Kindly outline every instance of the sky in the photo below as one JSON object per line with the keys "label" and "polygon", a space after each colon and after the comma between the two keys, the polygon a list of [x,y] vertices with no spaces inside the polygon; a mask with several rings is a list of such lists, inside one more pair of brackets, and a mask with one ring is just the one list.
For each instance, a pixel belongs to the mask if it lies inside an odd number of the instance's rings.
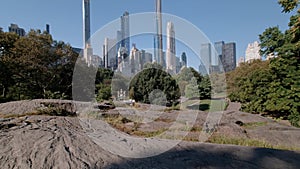
{"label": "sky", "polygon": [[[235,42],[237,46],[237,60],[240,56],[244,56],[248,44],[258,40],[258,35],[262,33],[267,27],[278,26],[282,30],[286,30],[291,14],[285,14],[281,13],[281,7],[277,4],[277,0],[162,0],[162,12],[177,16],[186,20],[202,31],[211,42],[221,41],[230,42]],[[6,31],[8,31],[8,26],[12,23],[17,24],[28,32],[31,29],[39,29],[44,30],[46,24],[50,24],[51,34],[55,40],[61,40],[70,44],[74,47],[82,48],[83,44],[82,35],[82,0],[28,0],[24,1],[16,0],[1,0],[0,13],[0,26]],[[155,0],[91,0],[91,32],[92,34],[114,20],[118,19],[126,10],[131,14],[155,11]],[[178,47],[177,53],[184,52],[185,49]],[[141,44],[140,47],[147,48]],[[137,46],[139,48],[138,39]]]}

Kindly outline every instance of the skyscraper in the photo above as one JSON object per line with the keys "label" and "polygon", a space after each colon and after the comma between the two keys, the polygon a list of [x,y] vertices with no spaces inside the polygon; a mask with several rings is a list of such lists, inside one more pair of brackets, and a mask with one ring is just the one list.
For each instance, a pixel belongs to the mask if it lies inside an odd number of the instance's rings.
{"label": "skyscraper", "polygon": [[92,60],[93,50],[91,46],[90,37],[91,36],[90,29],[90,0],[83,0],[83,38],[84,46],[83,55],[85,60],[88,65],[91,65]]}
{"label": "skyscraper", "polygon": [[156,0],[156,24],[157,34],[155,40],[156,40],[155,47],[155,56],[161,65],[164,66],[165,64],[165,62],[163,56],[163,45],[162,28],[162,13],[161,15],[162,9],[161,0]]}
{"label": "skyscraper", "polygon": [[[121,47],[125,47],[126,48],[128,52],[130,52],[130,32],[129,17],[129,13],[126,11],[121,17]],[[127,54],[129,55],[129,53]]]}
{"label": "skyscraper", "polygon": [[174,24],[172,22],[168,22],[167,25],[167,43],[166,60],[166,69],[171,73],[175,74],[176,72],[176,56],[175,41],[175,37]]}
{"label": "skyscraper", "polygon": [[122,31],[118,30],[117,33],[117,43],[118,51],[121,46],[122,48]]}
{"label": "skyscraper", "polygon": [[130,59],[131,73],[134,74],[141,70],[142,68],[141,52],[136,48],[136,44],[132,44],[132,48],[130,54]]}
{"label": "skyscraper", "polygon": [[152,58],[152,54],[148,52],[144,51],[146,50],[141,50],[142,65],[142,70],[144,66],[146,63],[152,63],[153,59]]}
{"label": "skyscraper", "polygon": [[50,25],[48,24],[46,24],[46,31],[49,35],[50,33]]}
{"label": "skyscraper", "polygon": [[89,42],[91,34],[90,31],[90,0],[83,0],[83,27],[84,25],[83,30],[83,36],[84,48],[86,48],[90,46],[90,40]]}
{"label": "skyscraper", "polygon": [[223,53],[222,60],[223,67],[225,72],[228,72],[234,70],[236,67],[236,44],[232,42],[233,43],[227,43],[223,46],[222,53]]}
{"label": "skyscraper", "polygon": [[13,32],[20,36],[25,36],[26,33],[24,29],[23,28],[19,28],[17,24],[11,24],[11,26],[9,26],[9,32]]}
{"label": "skyscraper", "polygon": [[257,59],[261,60],[260,49],[259,43],[256,41],[253,43],[248,44],[248,46],[245,53],[245,61],[247,62],[251,62],[253,60]]}
{"label": "skyscraper", "polygon": [[214,45],[216,51],[215,51],[217,56],[218,56],[217,60],[218,58],[218,65],[221,65],[222,64],[221,59],[222,61],[223,49],[224,44],[225,45],[224,41],[218,41],[220,42],[215,42]]}
{"label": "skyscraper", "polygon": [[211,55],[212,57],[211,50],[211,44],[209,43],[204,43],[206,44],[201,44],[200,56],[201,56],[202,63],[203,63],[205,67],[210,68],[211,64]]}
{"label": "skyscraper", "polygon": [[103,56],[104,63],[104,67],[107,68],[116,69],[117,67],[117,48],[116,43],[117,45],[117,41],[118,40],[114,39],[105,38],[104,43],[103,50],[104,58]]}
{"label": "skyscraper", "polygon": [[182,67],[185,66],[187,67],[187,57],[185,52],[183,52],[181,56]]}

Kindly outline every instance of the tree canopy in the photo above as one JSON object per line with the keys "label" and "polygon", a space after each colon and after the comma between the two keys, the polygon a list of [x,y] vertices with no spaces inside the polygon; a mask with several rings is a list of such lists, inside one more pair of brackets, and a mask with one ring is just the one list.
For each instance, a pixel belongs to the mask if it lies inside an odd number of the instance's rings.
{"label": "tree canopy", "polygon": [[190,67],[191,68],[184,67],[175,78],[177,82],[179,85],[181,91],[181,95],[186,97],[189,98],[208,99],[212,98],[211,97],[211,93],[212,87],[211,88],[210,78],[208,75],[204,76],[202,75],[194,69]]}
{"label": "tree canopy", "polygon": [[160,105],[165,103],[165,105],[170,106],[177,104],[180,97],[180,91],[178,86],[174,78],[170,75],[161,69],[157,68],[156,69],[156,65],[148,65],[149,68],[147,68],[142,71],[135,76],[131,81],[129,86],[129,90],[130,98],[134,99],[141,102],[146,103],[158,104]]}
{"label": "tree canopy", "polygon": [[[250,112],[261,113],[265,113],[277,117],[281,117],[289,119],[292,125],[296,126],[300,126],[300,44],[300,11],[298,8],[296,14],[290,18],[289,29],[283,32],[277,27],[272,27],[268,28],[259,36],[261,49],[260,53],[264,56],[273,56],[274,58],[269,61],[255,61],[251,63],[242,64],[241,67],[230,73],[227,76],[229,96],[233,100],[241,102],[243,110]],[[299,0],[278,0],[283,9],[282,12],[288,13],[294,11],[297,7],[299,3]]]}
{"label": "tree canopy", "polygon": [[50,35],[46,33],[42,33],[39,31],[31,30],[26,36],[20,37],[14,33],[10,33],[0,32],[0,67],[1,71],[0,80],[0,88],[2,91],[1,100],[17,100],[24,99],[47,98],[71,98],[72,87],[71,87],[73,68],[78,55],[72,51],[71,46],[60,41],[61,42],[54,41]]}

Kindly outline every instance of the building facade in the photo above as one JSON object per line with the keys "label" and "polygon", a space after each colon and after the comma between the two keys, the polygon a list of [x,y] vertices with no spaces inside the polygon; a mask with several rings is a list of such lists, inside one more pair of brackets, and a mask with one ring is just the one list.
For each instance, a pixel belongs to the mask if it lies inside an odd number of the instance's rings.
{"label": "building facade", "polygon": [[144,69],[144,65],[147,63],[152,63],[153,62],[153,58],[151,57],[153,57],[151,53],[144,51],[146,50],[141,50],[141,57],[142,61],[141,66],[142,64],[142,69]]}
{"label": "building facade", "polygon": [[87,64],[90,66],[92,63],[93,50],[91,44],[90,40],[91,36],[90,25],[90,0],[85,0],[81,1],[83,2],[83,44],[84,42],[83,56]]}
{"label": "building facade", "polygon": [[50,25],[48,24],[46,24],[46,31],[49,35],[50,33]]}
{"label": "building facade", "polygon": [[209,69],[211,65],[211,59],[212,55],[211,50],[211,44],[209,43],[204,43],[206,44],[201,44],[200,54],[202,63],[203,63],[205,67]]}
{"label": "building facade", "polygon": [[103,55],[104,67],[110,69],[114,70],[116,69],[118,64],[117,65],[118,60],[117,51],[117,40],[115,39],[105,38],[103,48]]}
{"label": "building facade", "polygon": [[156,24],[157,34],[156,34],[154,47],[155,51],[154,50],[156,61],[164,67],[166,66],[165,61],[163,54],[163,44],[162,27],[162,5],[161,0],[156,0]]}
{"label": "building facade", "polygon": [[236,67],[236,44],[232,42],[230,43],[228,43],[224,44],[222,51],[222,63],[224,71],[227,72],[234,70]]}
{"label": "building facade", "polygon": [[245,60],[246,62],[250,62],[257,59],[261,60],[262,58],[260,54],[260,47],[258,42],[256,41],[253,43],[248,44],[245,54]]}
{"label": "building facade", "polygon": [[167,25],[167,43],[166,60],[166,68],[167,72],[172,73],[170,74],[175,74],[177,72],[176,66],[177,68],[176,59],[176,48],[175,35],[174,24],[172,22],[168,22]]}
{"label": "building facade", "polygon": [[187,57],[185,52],[183,52],[181,56],[181,64],[183,68],[184,66],[187,67]]}
{"label": "building facade", "polygon": [[126,48],[129,53],[130,49],[130,28],[129,17],[129,13],[126,11],[121,17],[121,32],[119,32],[118,31],[117,36],[118,41],[121,35],[121,47],[122,47]]}
{"label": "building facade", "polygon": [[26,34],[25,30],[22,28],[21,28],[16,24],[12,24],[8,27],[9,31],[9,32],[13,32],[20,36],[25,36]]}
{"label": "building facade", "polygon": [[224,48],[225,42],[223,41],[218,41],[220,42],[215,42],[214,45],[216,54],[218,57],[218,65],[221,65],[222,64],[221,59],[222,61],[223,50],[223,46]]}

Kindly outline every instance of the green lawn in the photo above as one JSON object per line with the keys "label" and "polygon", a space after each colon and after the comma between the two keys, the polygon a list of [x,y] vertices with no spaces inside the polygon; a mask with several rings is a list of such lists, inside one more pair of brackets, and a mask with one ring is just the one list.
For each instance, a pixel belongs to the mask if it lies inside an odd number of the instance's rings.
{"label": "green lawn", "polygon": [[208,111],[212,112],[221,111],[225,110],[227,106],[227,104],[225,100],[188,100],[188,101],[183,103],[182,106],[182,107],[186,109],[199,110],[208,112]]}

